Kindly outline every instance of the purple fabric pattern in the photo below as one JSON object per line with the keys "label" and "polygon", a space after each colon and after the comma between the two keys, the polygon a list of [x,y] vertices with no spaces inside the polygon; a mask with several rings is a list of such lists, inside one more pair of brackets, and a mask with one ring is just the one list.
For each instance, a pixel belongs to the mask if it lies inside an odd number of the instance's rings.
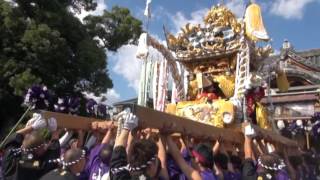
{"label": "purple fabric pattern", "polygon": [[57,102],[54,105],[54,109],[56,112],[65,113],[77,114],[79,112],[80,104],[80,98],[76,97],[71,97],[71,96],[69,97],[59,97]]}
{"label": "purple fabric pattern", "polygon": [[241,174],[239,173],[226,172],[225,174],[224,172],[224,180],[241,180]]}
{"label": "purple fabric pattern", "polygon": [[200,172],[200,173],[202,180],[214,180],[218,179],[216,178],[211,170],[208,170],[204,171]]}
{"label": "purple fabric pattern", "polygon": [[98,104],[97,107],[97,114],[96,115],[101,118],[106,118],[107,116],[107,106],[103,104]]}
{"label": "purple fabric pattern", "polygon": [[[183,180],[187,180],[187,178],[183,173],[179,167],[175,162],[173,158],[169,155],[167,155],[167,166],[170,179],[176,179]],[[190,166],[191,164],[191,158],[188,153],[186,149],[183,149],[181,153],[181,154],[185,160]]]}
{"label": "purple fabric pattern", "polygon": [[86,105],[86,111],[89,115],[94,116],[96,115],[97,103],[94,99],[88,99]]}
{"label": "purple fabric pattern", "polygon": [[34,110],[35,109],[42,109],[44,110],[49,108],[51,97],[52,96],[49,92],[46,86],[35,85],[28,89],[28,90],[25,96],[24,102],[23,104],[28,106],[32,106]]}
{"label": "purple fabric pattern", "polygon": [[187,179],[182,172],[179,167],[175,162],[171,156],[169,155],[167,155],[167,167],[170,179],[176,179],[183,180],[187,180]]}
{"label": "purple fabric pattern", "polygon": [[276,175],[276,180],[289,180],[290,179],[288,173],[284,170],[279,170]]}
{"label": "purple fabric pattern", "polygon": [[86,165],[85,172],[85,173],[89,179],[90,180],[95,180],[102,177],[104,174],[108,172],[110,168],[109,165],[105,164],[100,160],[99,155],[100,152],[104,144],[99,144],[92,148]]}

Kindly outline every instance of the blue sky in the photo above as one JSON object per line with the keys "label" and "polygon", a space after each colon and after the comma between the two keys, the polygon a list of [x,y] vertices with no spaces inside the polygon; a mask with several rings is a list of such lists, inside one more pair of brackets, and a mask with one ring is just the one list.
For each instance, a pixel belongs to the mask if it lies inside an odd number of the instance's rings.
{"label": "blue sky", "polygon": [[[272,45],[275,50],[279,50],[284,39],[288,39],[297,50],[320,48],[320,0],[255,0],[262,7],[264,23],[270,36],[273,40]],[[223,1],[205,0],[153,0],[151,4],[151,9],[152,17],[149,22],[148,32],[159,40],[164,40],[162,26],[165,25],[170,32],[175,33],[187,22],[195,23],[201,21],[203,17],[211,6]],[[139,60],[135,59],[135,53],[136,47],[131,45],[121,47],[116,53],[108,53],[108,68],[115,87],[109,91],[108,96],[111,102],[136,97],[138,86],[140,68],[140,64]],[[146,0],[98,0],[98,8],[96,12],[90,12],[98,14],[104,9],[110,9],[116,5],[129,8],[132,14],[137,18],[145,22],[146,20],[143,14]],[[224,0],[224,4],[232,10],[241,18],[245,9],[245,5],[249,0]]]}

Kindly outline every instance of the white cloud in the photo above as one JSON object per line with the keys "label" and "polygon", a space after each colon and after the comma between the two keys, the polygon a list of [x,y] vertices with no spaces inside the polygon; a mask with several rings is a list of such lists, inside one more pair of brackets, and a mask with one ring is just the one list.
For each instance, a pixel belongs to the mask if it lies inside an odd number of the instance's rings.
{"label": "white cloud", "polygon": [[276,0],[272,3],[271,7],[270,12],[275,15],[280,16],[286,19],[302,19],[303,17],[304,11],[306,6],[311,3],[317,1],[315,0]]}
{"label": "white cloud", "polygon": [[112,104],[119,101],[121,98],[119,93],[117,93],[114,89],[109,89],[107,92],[106,96],[107,100],[107,102],[106,100],[107,104]]}
{"label": "white cloud", "polygon": [[226,6],[239,18],[243,17],[246,7],[244,0],[240,0],[234,1],[236,0],[232,0],[228,2],[224,5]]}
{"label": "white cloud", "polygon": [[94,99],[96,102],[108,105],[111,105],[116,102],[120,101],[121,98],[119,93],[118,93],[113,89],[108,89],[107,93],[102,93],[99,97],[94,95],[93,93],[88,93],[86,92],[82,93],[86,96],[85,97],[89,99],[90,98]]}
{"label": "white cloud", "polygon": [[[105,10],[107,9],[107,5],[106,5],[104,0],[96,0],[97,4],[97,6],[95,10],[93,11],[86,11],[83,9],[82,8],[81,13],[75,13],[78,18],[82,21],[83,19],[84,18],[89,15],[102,15],[104,11]],[[71,12],[75,12],[71,9],[70,10]]]}
{"label": "white cloud", "polygon": [[[108,59],[112,61],[114,64],[112,68],[112,71],[116,74],[120,75],[121,76],[125,79],[128,84],[128,88],[133,88],[135,91],[137,95],[139,90],[140,77],[142,65],[142,60],[136,58],[137,46],[135,45],[123,45],[116,51],[118,52],[108,52]],[[156,50],[154,48],[150,48],[149,51],[149,58],[153,60],[162,60],[162,55]],[[161,43],[165,43],[165,41],[160,39],[155,38]]]}
{"label": "white cloud", "polygon": [[180,31],[180,28],[184,27],[187,23],[194,24],[199,24],[203,23],[203,19],[205,15],[206,15],[209,10],[208,8],[202,8],[204,9],[200,9],[193,12],[191,12],[191,14],[190,18],[187,18],[182,12],[178,12],[174,15],[168,15],[171,20],[172,18],[173,26],[174,24],[174,29],[175,33],[176,33]]}
{"label": "white cloud", "polygon": [[122,76],[127,82],[129,87],[133,88],[138,93],[140,76],[141,64],[141,60],[137,59],[136,56],[137,46],[135,45],[124,45],[118,49],[117,52],[109,52],[108,55],[110,60],[114,61],[115,65],[112,69],[115,73]]}

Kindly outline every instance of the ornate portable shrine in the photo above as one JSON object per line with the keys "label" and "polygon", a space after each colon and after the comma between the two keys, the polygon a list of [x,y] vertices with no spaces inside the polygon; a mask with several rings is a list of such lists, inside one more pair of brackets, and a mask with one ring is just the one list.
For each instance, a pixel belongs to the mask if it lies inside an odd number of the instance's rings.
{"label": "ornate portable shrine", "polygon": [[[175,133],[186,133],[194,138],[216,139],[221,138],[227,143],[239,145],[243,143],[243,137],[241,132],[241,124],[245,119],[252,122],[259,138],[285,146],[296,148],[296,142],[283,137],[272,131],[266,108],[259,102],[265,95],[265,89],[263,85],[264,77],[259,70],[262,60],[268,58],[273,49],[268,45],[261,47],[256,46],[258,41],[268,42],[269,38],[263,24],[260,8],[257,4],[251,4],[247,8],[243,19],[237,19],[235,15],[223,5],[213,6],[203,21],[198,24],[186,24],[176,36],[166,32],[167,47],[146,33],[140,36],[137,57],[141,59],[143,64],[142,68],[138,104],[130,106],[139,119],[139,127],[160,129],[167,125],[173,125]],[[56,117],[59,127],[64,127],[72,129],[88,129],[96,119],[72,116],[49,112],[43,112],[45,117]],[[285,91],[288,87],[285,74],[276,65],[275,67],[281,90]],[[170,103],[168,99],[168,77],[169,73],[174,83]],[[156,61],[160,56],[153,56],[150,47],[158,51],[162,56],[161,61]],[[153,108],[142,107],[150,103],[148,97],[152,92]],[[108,126],[108,122],[101,122],[97,125],[103,129]]]}
{"label": "ornate portable shrine", "polygon": [[[166,32],[167,48],[157,42],[151,37],[147,36],[146,40],[146,44],[159,50],[163,55],[168,63],[174,82],[178,85],[176,86],[180,102],[173,104],[166,104],[166,112],[217,127],[222,128],[228,126],[233,126],[242,122],[244,118],[253,122],[264,129],[271,128],[267,119],[267,111],[260,102],[261,98],[264,97],[264,87],[262,87],[263,78],[259,75],[258,68],[259,61],[268,57],[272,50],[270,46],[259,47],[255,46],[258,41],[263,41],[268,42],[269,38],[263,24],[262,18],[260,12],[260,7],[256,4],[252,4],[247,7],[244,19],[237,19],[235,15],[223,5],[218,5],[211,8],[203,21],[198,24],[186,24],[176,36]],[[176,72],[176,62],[184,68],[187,73],[187,83],[182,84],[183,75]],[[139,57],[145,57],[148,55],[139,52]]]}

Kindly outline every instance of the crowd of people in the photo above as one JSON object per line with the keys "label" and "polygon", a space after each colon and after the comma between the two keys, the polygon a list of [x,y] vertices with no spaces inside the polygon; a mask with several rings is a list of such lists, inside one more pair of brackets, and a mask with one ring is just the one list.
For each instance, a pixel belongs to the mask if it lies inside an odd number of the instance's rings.
{"label": "crowd of people", "polygon": [[246,125],[243,131],[245,142],[241,147],[225,148],[222,138],[213,142],[195,139],[183,134],[175,135],[173,126],[167,125],[157,131],[150,129],[137,129],[139,119],[127,109],[116,116],[124,122],[116,128],[111,121],[107,126],[106,131],[103,135],[97,125],[93,123],[90,132],[57,129],[57,122],[52,118],[46,120],[39,114],[30,119],[24,128],[16,131],[4,145],[1,155],[1,171],[0,179],[9,180],[54,180],[62,180],[66,179],[75,180],[120,180],[141,179],[182,180],[186,179],[203,180],[287,180],[291,179],[301,180],[305,179],[312,180],[319,180],[319,158],[315,151],[305,152],[295,155],[290,155],[281,148],[277,149],[269,143],[255,139],[255,133],[250,124]]}

